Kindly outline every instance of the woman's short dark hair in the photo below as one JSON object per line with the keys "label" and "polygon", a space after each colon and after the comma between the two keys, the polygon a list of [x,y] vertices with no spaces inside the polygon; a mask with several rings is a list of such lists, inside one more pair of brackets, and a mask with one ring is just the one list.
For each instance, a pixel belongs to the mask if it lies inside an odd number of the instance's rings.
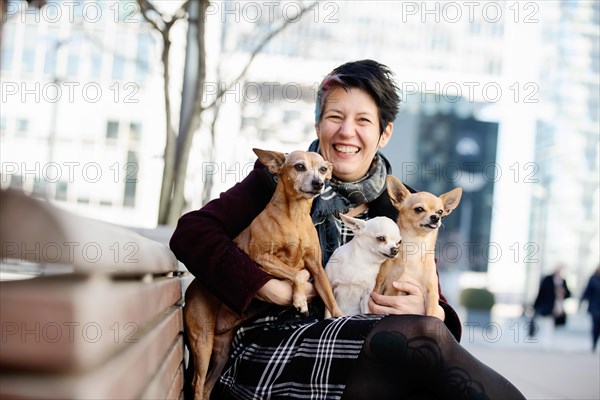
{"label": "woman's short dark hair", "polygon": [[388,67],[373,60],[366,59],[358,61],[349,62],[337,67],[325,77],[319,86],[316,103],[315,114],[315,120],[318,125],[321,121],[322,115],[325,105],[326,99],[334,88],[341,87],[347,91],[351,88],[358,88],[364,90],[369,93],[375,102],[379,111],[379,121],[381,134],[389,122],[394,121],[398,112],[400,100],[398,93],[398,88],[393,78],[393,74]]}

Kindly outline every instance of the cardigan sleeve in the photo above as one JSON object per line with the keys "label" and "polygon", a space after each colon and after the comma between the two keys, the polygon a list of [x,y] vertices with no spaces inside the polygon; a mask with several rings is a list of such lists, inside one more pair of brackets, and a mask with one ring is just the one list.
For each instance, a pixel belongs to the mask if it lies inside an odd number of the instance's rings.
{"label": "cardigan sleeve", "polygon": [[462,326],[458,315],[440,291],[440,298],[439,303],[445,313],[445,324],[448,329],[459,343],[462,335]]}
{"label": "cardigan sleeve", "polygon": [[190,272],[206,286],[222,301],[234,311],[241,314],[249,305],[260,288],[272,277],[261,269],[255,262],[235,245],[233,239],[252,222],[255,217],[263,210],[273,194],[275,186],[272,179],[258,162],[246,178],[198,210],[187,213],[180,218],[170,241],[170,247],[174,254],[187,268]]}
{"label": "cardigan sleeve", "polygon": [[[449,303],[443,294],[441,288],[441,284],[439,278],[439,273],[436,268],[436,274],[438,278],[438,282],[439,304],[445,312],[445,319],[444,321],[446,326],[458,342],[460,342],[462,334],[462,327],[460,319],[457,313]],[[436,262],[437,265],[437,259]]]}

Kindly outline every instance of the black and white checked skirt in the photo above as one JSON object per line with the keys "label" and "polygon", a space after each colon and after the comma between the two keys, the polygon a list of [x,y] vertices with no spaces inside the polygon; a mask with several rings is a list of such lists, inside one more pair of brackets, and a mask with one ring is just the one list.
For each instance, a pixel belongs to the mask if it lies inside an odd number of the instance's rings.
{"label": "black and white checked skirt", "polygon": [[282,316],[267,316],[244,326],[237,333],[234,339],[229,361],[222,374],[220,381],[214,389],[211,399],[339,399],[342,395],[349,375],[358,357],[365,339],[371,329],[384,316],[380,315],[357,315],[353,316],[313,321],[286,319]]}

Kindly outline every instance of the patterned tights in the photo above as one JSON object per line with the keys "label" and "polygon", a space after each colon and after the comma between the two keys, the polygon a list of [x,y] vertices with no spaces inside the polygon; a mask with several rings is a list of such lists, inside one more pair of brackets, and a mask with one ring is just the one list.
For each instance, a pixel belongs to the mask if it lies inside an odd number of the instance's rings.
{"label": "patterned tights", "polygon": [[410,315],[386,317],[379,321],[370,332],[360,354],[355,368],[350,374],[342,400],[389,399],[524,399],[523,395],[507,380],[499,374],[476,359],[458,343],[440,320],[436,318]]}

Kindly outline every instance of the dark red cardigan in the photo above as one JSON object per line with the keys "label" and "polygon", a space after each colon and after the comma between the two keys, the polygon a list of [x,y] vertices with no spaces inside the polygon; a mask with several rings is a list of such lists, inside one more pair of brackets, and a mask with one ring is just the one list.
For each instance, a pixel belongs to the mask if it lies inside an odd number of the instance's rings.
{"label": "dark red cardigan", "polygon": [[[271,177],[258,162],[256,168],[252,170],[246,178],[207,204],[199,210],[190,212],[181,217],[170,241],[170,248],[176,256],[196,278],[200,279],[222,301],[237,313],[242,313],[249,305],[261,287],[272,277],[263,270],[233,243],[232,239],[245,229],[264,208],[272,196],[275,186]],[[446,314],[445,323],[456,339],[460,341],[461,327],[459,319],[455,311],[447,302],[440,289],[440,303]]]}

